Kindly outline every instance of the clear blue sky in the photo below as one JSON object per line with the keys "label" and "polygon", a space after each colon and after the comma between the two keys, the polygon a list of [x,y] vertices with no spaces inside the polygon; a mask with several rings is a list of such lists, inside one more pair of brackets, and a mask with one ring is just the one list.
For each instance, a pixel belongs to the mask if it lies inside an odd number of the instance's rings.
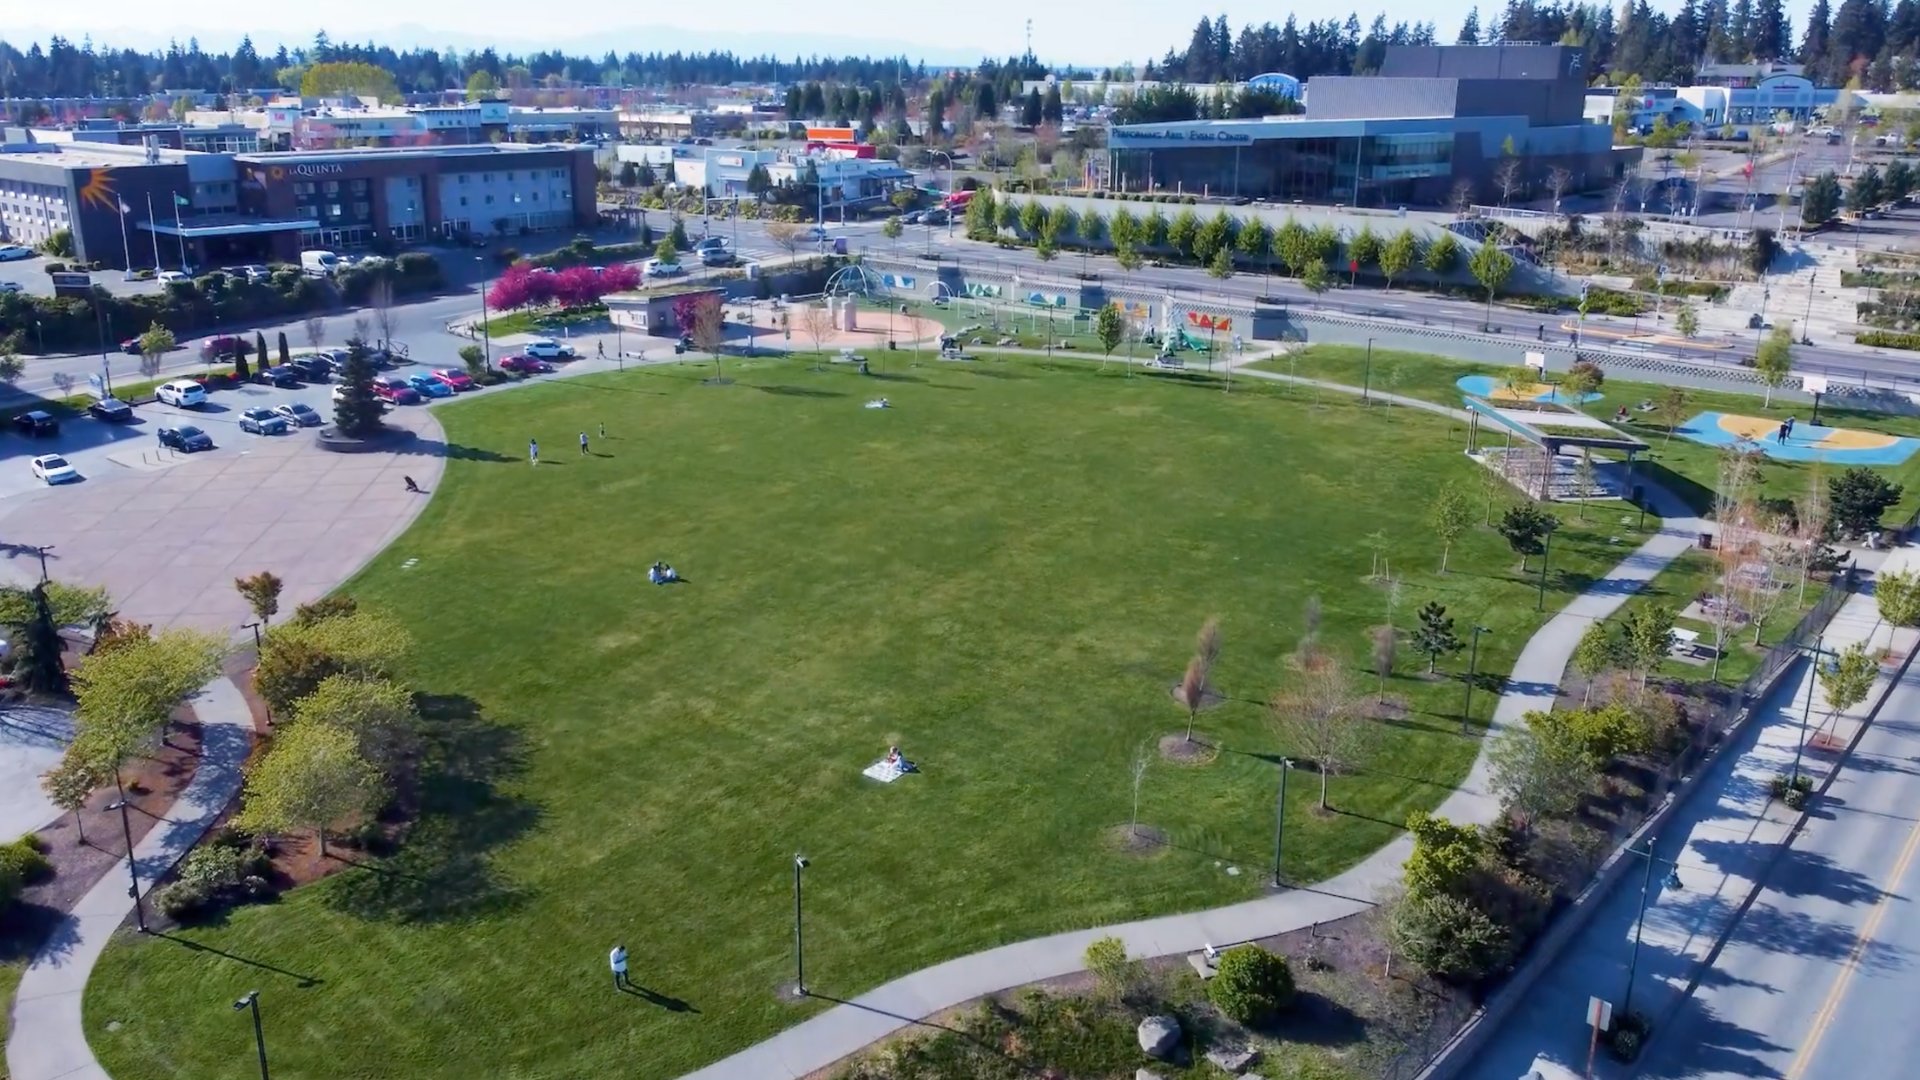
{"label": "clear blue sky", "polygon": [[[898,51],[934,55],[943,63],[980,53],[1007,55],[1023,48],[1026,19],[1033,18],[1033,48],[1045,60],[1100,64],[1157,57],[1169,47],[1183,47],[1197,19],[1225,12],[1235,31],[1247,20],[1281,22],[1290,11],[1302,21],[1357,13],[1364,27],[1382,9],[1390,20],[1433,20],[1445,40],[1456,33],[1472,0],[1449,0],[1410,6],[1365,0],[1359,8],[1344,0],[1306,0],[1290,8],[1266,3],[1234,5],[1212,0],[1064,0],[1042,5],[1029,0],[965,0],[956,4],[797,5],[789,0],[726,0],[722,3],[640,7],[592,5],[531,6],[524,0],[334,0],[321,5],[204,0],[184,7],[145,0],[92,0],[86,4],[29,6],[26,0],[9,0],[19,6],[0,33],[11,42],[42,39],[55,31],[76,40],[90,32],[96,41],[144,47],[196,35],[207,48],[230,48],[243,26],[259,42],[307,42],[322,24],[336,40],[379,40],[463,49],[490,41],[506,49],[549,46],[575,51],[717,47],[749,52]],[[1811,0],[1789,0],[1797,38]],[[1483,20],[1497,16],[1505,0],[1480,3]],[[1675,9],[1680,0],[1655,0],[1654,7]]]}

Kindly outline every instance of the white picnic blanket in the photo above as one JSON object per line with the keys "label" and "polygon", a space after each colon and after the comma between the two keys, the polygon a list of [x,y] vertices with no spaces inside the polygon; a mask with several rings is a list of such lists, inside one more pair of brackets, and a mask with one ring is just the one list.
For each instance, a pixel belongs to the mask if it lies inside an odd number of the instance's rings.
{"label": "white picnic blanket", "polygon": [[863,770],[863,775],[883,783],[890,783],[906,773],[898,764],[889,763],[883,759],[869,766]]}

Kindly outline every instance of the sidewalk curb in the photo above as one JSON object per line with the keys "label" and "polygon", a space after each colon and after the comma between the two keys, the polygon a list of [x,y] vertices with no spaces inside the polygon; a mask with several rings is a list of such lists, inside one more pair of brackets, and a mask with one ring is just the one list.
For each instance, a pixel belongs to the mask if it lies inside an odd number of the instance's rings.
{"label": "sidewalk curb", "polygon": [[[1534,983],[1557,962],[1561,953],[1585,927],[1631,865],[1627,853],[1637,844],[1656,836],[1667,821],[1703,789],[1699,779],[1721,763],[1722,757],[1758,713],[1751,705],[1745,713],[1654,811],[1612,851],[1584,890],[1528,951],[1522,966],[1504,983],[1417,1075],[1416,1080],[1451,1080],[1473,1065],[1485,1044],[1501,1030],[1513,1012],[1524,1002]],[[1856,742],[1920,648],[1915,648],[1877,701],[1854,737]],[[1755,706],[1771,692],[1786,673],[1797,665],[1785,665],[1754,698]],[[1720,949],[1718,941],[1691,979],[1685,995],[1690,995],[1700,975]],[[1797,822],[1779,848],[1782,852],[1800,828]],[[1778,856],[1777,851],[1760,873],[1761,882]]]}

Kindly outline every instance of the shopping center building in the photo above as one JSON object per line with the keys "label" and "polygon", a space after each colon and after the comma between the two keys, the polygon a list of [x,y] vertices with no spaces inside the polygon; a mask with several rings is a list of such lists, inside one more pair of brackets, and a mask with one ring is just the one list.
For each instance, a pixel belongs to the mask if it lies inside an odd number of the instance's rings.
{"label": "shopping center building", "polygon": [[[1467,185],[1474,200],[1522,197],[1545,190],[1557,170],[1566,170],[1564,193],[1601,188],[1619,178],[1637,160],[1638,150],[1613,147],[1611,128],[1583,116],[1588,72],[1585,50],[1571,45],[1390,46],[1378,76],[1314,77],[1304,86],[1305,114],[1296,116],[1111,126],[1105,186],[1122,192],[1165,191],[1282,201],[1299,200],[1365,206],[1438,205],[1452,200],[1458,185]],[[1513,191],[1501,191],[1507,173],[1512,172]]]}

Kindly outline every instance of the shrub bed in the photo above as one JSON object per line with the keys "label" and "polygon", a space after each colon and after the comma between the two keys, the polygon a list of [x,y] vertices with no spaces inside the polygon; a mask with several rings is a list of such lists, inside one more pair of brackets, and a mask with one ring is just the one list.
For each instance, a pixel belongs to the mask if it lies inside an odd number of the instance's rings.
{"label": "shrub bed", "polygon": [[1920,351],[1920,333],[1913,333],[1875,330],[1862,332],[1856,335],[1857,344],[1870,347],[1878,347]]}

